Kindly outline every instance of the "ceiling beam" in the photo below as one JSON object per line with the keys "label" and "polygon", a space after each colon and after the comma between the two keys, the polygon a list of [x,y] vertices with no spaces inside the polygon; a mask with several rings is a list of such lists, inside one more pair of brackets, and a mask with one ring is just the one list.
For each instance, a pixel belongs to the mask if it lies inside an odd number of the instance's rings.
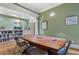
{"label": "ceiling beam", "polygon": [[22,8],[30,11],[34,13],[39,15],[40,13],[34,11],[21,5],[17,3],[11,3],[18,6]]}

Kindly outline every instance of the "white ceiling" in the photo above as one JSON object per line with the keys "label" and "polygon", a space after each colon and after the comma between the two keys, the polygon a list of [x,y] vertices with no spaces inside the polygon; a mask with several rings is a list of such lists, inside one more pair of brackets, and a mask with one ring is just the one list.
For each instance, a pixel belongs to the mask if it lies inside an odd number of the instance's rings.
{"label": "white ceiling", "polygon": [[21,5],[34,11],[40,13],[52,8],[53,8],[62,4],[63,3],[18,3]]}
{"label": "white ceiling", "polygon": [[[40,16],[37,14],[38,13],[40,13],[46,11],[47,10],[55,7],[62,4],[63,3],[17,3],[20,5],[25,7],[26,8],[33,10],[31,11],[30,11],[19,6],[15,5],[11,3],[0,3],[0,8],[1,6],[0,10],[0,14],[2,11],[5,15],[5,13],[8,15],[12,15],[10,14],[15,15],[16,15],[20,17],[22,17],[20,16],[24,17],[28,19],[32,19],[34,16],[34,18]],[[34,13],[35,12],[38,12],[36,13]],[[4,11],[4,9],[5,9],[5,10]],[[33,11],[35,11],[33,12],[32,11]]]}
{"label": "white ceiling", "polygon": [[17,17],[22,18],[27,20],[32,19],[34,19],[38,17],[38,14],[36,14],[27,10],[24,9],[18,6],[14,5],[10,3],[0,3],[0,14],[4,14],[5,15]]}

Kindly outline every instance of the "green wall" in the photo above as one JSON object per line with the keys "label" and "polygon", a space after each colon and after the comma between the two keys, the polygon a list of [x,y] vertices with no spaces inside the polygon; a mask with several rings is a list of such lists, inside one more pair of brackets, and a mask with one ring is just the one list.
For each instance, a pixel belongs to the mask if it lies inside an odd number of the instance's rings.
{"label": "green wall", "polygon": [[29,26],[29,25],[28,21],[26,21],[16,18],[14,18],[6,16],[0,15],[0,26],[3,26],[7,29],[12,29],[16,21],[17,20],[21,20],[22,27],[23,29],[27,29]]}
{"label": "green wall", "polygon": [[[78,44],[79,44],[79,4],[70,4],[66,3],[68,4],[63,4],[54,8],[51,9],[40,14],[39,19],[40,17],[39,24],[40,24],[39,29],[39,34],[42,35],[47,35],[60,37],[65,38],[72,40],[76,41],[74,42]],[[72,25],[66,25],[65,23],[67,15],[68,16],[73,16],[71,15],[76,15],[78,18],[78,24]],[[44,20],[48,21],[48,29],[46,30],[42,30],[41,27],[41,22]],[[56,15],[51,17],[48,15],[52,12],[56,13]]]}

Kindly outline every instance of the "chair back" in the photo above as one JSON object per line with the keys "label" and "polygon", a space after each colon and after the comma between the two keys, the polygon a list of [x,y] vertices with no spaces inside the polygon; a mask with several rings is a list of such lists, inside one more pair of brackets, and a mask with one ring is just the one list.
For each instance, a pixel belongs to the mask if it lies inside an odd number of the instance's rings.
{"label": "chair back", "polygon": [[60,49],[57,53],[59,54],[57,55],[66,55],[68,50],[71,43],[70,39],[69,41],[66,41],[66,43],[64,47]]}
{"label": "chair back", "polygon": [[69,39],[67,46],[66,47],[66,51],[65,49],[64,55],[66,55],[70,45],[72,43]]}

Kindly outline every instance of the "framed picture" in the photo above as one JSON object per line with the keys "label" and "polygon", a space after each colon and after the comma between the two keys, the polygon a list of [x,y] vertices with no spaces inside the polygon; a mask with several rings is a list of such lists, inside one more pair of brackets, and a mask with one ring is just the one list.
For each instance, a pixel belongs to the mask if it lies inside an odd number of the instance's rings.
{"label": "framed picture", "polygon": [[66,25],[70,25],[77,24],[77,16],[70,16],[66,18]]}
{"label": "framed picture", "polygon": [[42,21],[41,25],[43,26],[41,26],[43,30],[46,30],[48,27],[48,22],[46,21]]}

